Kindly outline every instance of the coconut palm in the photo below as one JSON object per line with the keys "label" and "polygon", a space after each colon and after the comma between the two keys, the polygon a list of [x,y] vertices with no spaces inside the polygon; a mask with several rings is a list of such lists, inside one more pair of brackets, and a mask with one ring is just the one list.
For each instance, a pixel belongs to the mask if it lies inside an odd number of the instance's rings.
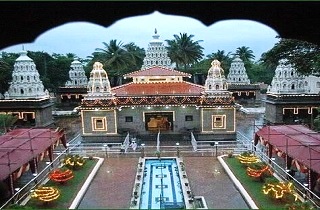
{"label": "coconut palm", "polygon": [[185,33],[180,33],[180,35],[172,35],[174,36],[174,40],[166,40],[166,41],[168,45],[167,49],[168,51],[168,55],[172,61],[176,63],[177,68],[179,68],[179,66],[183,66],[186,71],[187,67],[188,66],[197,62],[202,58],[203,54],[203,50],[204,48],[198,43],[202,41],[202,40],[193,41],[192,39],[195,35],[188,35]]}
{"label": "coconut palm", "polygon": [[255,55],[254,55],[252,50],[250,49],[248,48],[250,47],[241,46],[243,47],[238,47],[236,50],[236,54],[238,54],[243,61],[243,62],[247,63],[245,62],[251,62],[255,57]]}
{"label": "coconut palm", "polygon": [[103,42],[104,46],[104,48],[96,48],[96,53],[100,59],[103,59],[102,62],[104,64],[105,68],[112,70],[110,71],[115,71],[116,75],[121,75],[122,71],[128,67],[132,62],[129,55],[125,49],[122,42],[117,42],[117,40],[111,40],[109,43]]}
{"label": "coconut palm", "polygon": [[131,58],[134,63],[134,65],[129,69],[131,70],[135,70],[140,69],[143,63],[143,60],[145,56],[145,51],[144,49],[139,47],[132,42],[128,44],[123,45],[125,46],[124,47],[127,52]]}

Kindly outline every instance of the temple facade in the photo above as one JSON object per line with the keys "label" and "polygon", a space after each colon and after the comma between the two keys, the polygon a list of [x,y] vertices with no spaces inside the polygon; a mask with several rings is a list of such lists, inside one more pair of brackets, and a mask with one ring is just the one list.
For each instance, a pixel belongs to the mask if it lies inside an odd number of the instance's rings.
{"label": "temple facade", "polygon": [[[167,140],[177,141],[183,138],[185,141],[184,135],[190,136],[191,130],[198,140],[206,140],[210,141],[219,140],[234,140],[236,136],[235,121],[235,108],[234,99],[231,92],[228,91],[227,81],[225,77],[219,61],[213,61],[206,80],[205,86],[199,85],[185,81],[185,77],[190,79],[191,75],[186,73],[175,70],[169,67],[171,65],[170,60],[166,58],[166,52],[164,48],[156,48],[163,52],[162,56],[167,61],[157,65],[147,66],[148,62],[147,56],[141,69],[125,75],[123,77],[132,79],[132,81],[123,85],[111,88],[107,73],[103,68],[102,64],[98,62],[95,63],[91,72],[87,88],[88,93],[83,99],[80,107],[82,122],[82,136],[84,141],[93,142],[108,142],[123,141],[122,135],[126,135],[128,132],[137,136],[143,140],[156,140],[155,135],[160,131],[163,140],[167,135]],[[155,49],[151,47],[157,38],[157,32],[155,32],[154,38],[150,43],[146,55],[152,55]]]}
{"label": "temple facade", "polygon": [[255,100],[256,99],[260,99],[260,89],[259,85],[253,84],[251,84],[247,74],[246,69],[244,65],[244,62],[240,59],[239,55],[235,55],[234,59],[232,61],[228,76],[227,75],[227,80],[229,87],[228,91],[229,90],[233,95],[236,101],[237,100],[243,101],[246,100],[251,99]]}
{"label": "temple facade", "polygon": [[44,89],[43,83],[41,81],[35,64],[31,58],[27,56],[27,52],[25,51],[20,52],[20,56],[16,59],[12,75],[12,80],[10,86],[8,90],[4,95],[4,99],[0,100],[0,114],[7,114],[16,115],[18,118],[17,125],[22,126],[35,126],[40,127],[47,126],[53,123],[52,116],[52,108],[53,104],[50,98],[48,91]]}
{"label": "temple facade", "polygon": [[87,89],[88,79],[86,75],[84,70],[83,65],[78,59],[76,59],[71,63],[69,73],[69,79],[66,83],[64,87],[59,87],[57,93],[57,103],[62,106],[76,106],[80,105],[81,101],[83,98],[86,93],[87,95]]}
{"label": "temple facade", "polygon": [[316,109],[320,104],[320,96],[317,91],[316,84],[320,85],[320,81],[318,77],[312,76],[305,77],[305,76],[299,74],[294,67],[285,60],[280,60],[275,72],[271,85],[268,88],[266,100],[266,112],[265,116],[267,122],[275,124],[290,124],[301,123],[306,124],[312,127],[313,120],[318,114]]}

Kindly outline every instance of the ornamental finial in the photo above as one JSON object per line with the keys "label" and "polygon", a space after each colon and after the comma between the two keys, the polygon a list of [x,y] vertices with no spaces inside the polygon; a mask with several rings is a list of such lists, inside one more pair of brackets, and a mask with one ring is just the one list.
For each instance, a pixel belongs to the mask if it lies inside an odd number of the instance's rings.
{"label": "ornamental finial", "polygon": [[155,27],[155,34],[157,34],[157,29]]}

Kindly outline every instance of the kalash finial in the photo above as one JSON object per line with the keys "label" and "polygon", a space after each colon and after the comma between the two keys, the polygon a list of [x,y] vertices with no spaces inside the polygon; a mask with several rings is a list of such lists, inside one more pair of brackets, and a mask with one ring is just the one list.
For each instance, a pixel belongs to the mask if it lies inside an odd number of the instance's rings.
{"label": "kalash finial", "polygon": [[157,34],[157,29],[155,27],[155,34]]}

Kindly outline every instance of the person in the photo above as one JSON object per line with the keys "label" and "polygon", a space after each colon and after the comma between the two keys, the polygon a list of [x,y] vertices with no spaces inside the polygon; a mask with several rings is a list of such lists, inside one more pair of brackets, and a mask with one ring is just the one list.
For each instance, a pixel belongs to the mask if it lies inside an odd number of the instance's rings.
{"label": "person", "polygon": [[132,143],[132,148],[135,153],[137,146],[137,144],[134,140]]}
{"label": "person", "polygon": [[120,151],[121,154],[124,154],[125,150],[125,145],[123,144],[121,144]]}

